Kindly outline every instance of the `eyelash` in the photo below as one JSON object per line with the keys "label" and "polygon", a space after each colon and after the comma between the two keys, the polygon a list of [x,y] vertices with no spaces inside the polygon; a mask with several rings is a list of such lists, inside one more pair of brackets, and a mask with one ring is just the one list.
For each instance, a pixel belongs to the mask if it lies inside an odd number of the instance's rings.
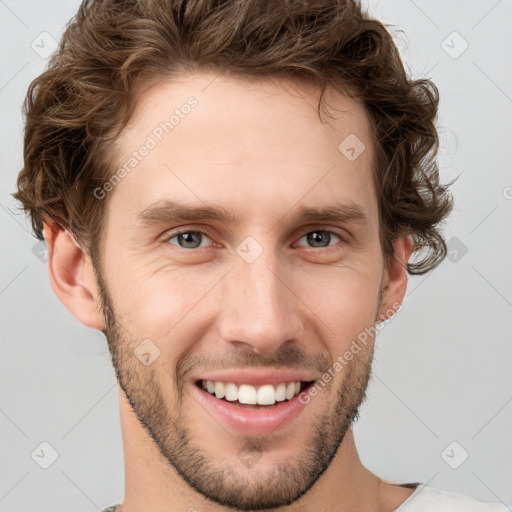
{"label": "eyelash", "polygon": [[[187,229],[179,231],[167,233],[165,236],[164,241],[169,243],[171,239],[183,234],[190,233],[199,233],[208,237],[213,240],[213,237],[206,231],[202,229],[198,228],[199,229]],[[301,236],[299,240],[305,236],[311,233],[316,232],[320,232],[329,233],[339,238],[340,242],[346,242],[346,239],[340,234],[334,231],[326,229],[320,228],[315,228],[311,230],[306,232]],[[193,249],[187,249],[174,244],[170,244],[184,251],[196,251],[207,247],[201,247]],[[317,248],[305,246],[299,246],[314,250],[317,249],[322,249],[326,250],[335,246],[329,246],[322,248]]]}

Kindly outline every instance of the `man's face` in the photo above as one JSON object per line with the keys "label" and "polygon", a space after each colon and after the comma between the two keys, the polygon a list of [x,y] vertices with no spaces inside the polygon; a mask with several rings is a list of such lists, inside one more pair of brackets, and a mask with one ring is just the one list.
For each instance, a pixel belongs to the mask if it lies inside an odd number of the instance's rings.
{"label": "man's face", "polygon": [[[107,223],[98,283],[105,299],[108,341],[120,383],[137,415],[165,459],[198,492],[220,504],[246,510],[281,506],[294,501],[310,488],[330,464],[366,393],[373,351],[372,338],[337,372],[332,367],[364,330],[375,324],[386,276],[379,240],[377,199],[372,180],[371,166],[374,155],[368,118],[363,108],[349,98],[332,92],[327,97],[338,119],[323,125],[317,114],[318,90],[304,84],[298,89],[279,81],[247,82],[204,74],[154,86],[140,97],[137,113],[116,144],[116,165],[121,166],[151,138],[157,142],[108,196]],[[234,219],[176,217],[149,210],[169,200],[186,208],[221,208]],[[309,383],[330,372],[320,391],[305,404],[298,396],[283,401],[283,385],[289,393],[295,381]],[[351,205],[347,215],[323,220],[299,216],[307,209],[324,209]],[[168,132],[156,129],[194,95],[198,103]],[[230,385],[235,401],[218,398],[202,388],[206,380]],[[350,148],[343,153],[337,148],[348,136],[355,136],[367,147],[355,160]],[[250,401],[253,394],[280,401],[263,407],[240,404],[237,399]],[[216,384],[216,391],[222,396],[223,385]]]}

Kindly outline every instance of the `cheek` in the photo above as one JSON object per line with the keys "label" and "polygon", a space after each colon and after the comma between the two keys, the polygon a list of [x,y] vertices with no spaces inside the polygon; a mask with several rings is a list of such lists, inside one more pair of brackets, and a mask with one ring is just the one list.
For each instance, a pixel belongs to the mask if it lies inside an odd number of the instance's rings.
{"label": "cheek", "polygon": [[177,357],[190,347],[196,340],[194,336],[200,336],[201,318],[207,318],[206,311],[213,306],[208,300],[215,285],[222,276],[224,272],[188,267],[177,268],[167,267],[154,272],[143,268],[123,273],[118,271],[111,276],[119,283],[115,288],[116,293],[112,295],[115,306],[116,319],[123,321],[134,339],[152,339],[167,356]]}
{"label": "cheek", "polygon": [[339,352],[362,332],[367,328],[375,324],[380,290],[380,279],[376,279],[379,273],[368,271],[368,267],[361,265],[361,267],[353,266],[326,269],[317,275],[309,273],[306,281],[307,285],[300,288],[299,296],[317,317],[316,324],[320,320],[324,328],[327,338],[332,340],[333,350]]}

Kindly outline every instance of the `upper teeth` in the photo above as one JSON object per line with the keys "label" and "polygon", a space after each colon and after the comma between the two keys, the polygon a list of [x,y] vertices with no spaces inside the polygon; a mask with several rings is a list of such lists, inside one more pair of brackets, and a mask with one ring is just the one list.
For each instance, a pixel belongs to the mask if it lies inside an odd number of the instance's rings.
{"label": "upper teeth", "polygon": [[233,383],[226,383],[218,381],[207,381],[201,380],[202,388],[219,398],[224,398],[229,401],[234,401],[238,400],[240,403],[247,404],[271,405],[277,402],[291,399],[300,392],[301,385],[300,381],[279,384],[275,387],[271,384],[262,385],[257,388],[254,386],[246,384],[237,385]]}

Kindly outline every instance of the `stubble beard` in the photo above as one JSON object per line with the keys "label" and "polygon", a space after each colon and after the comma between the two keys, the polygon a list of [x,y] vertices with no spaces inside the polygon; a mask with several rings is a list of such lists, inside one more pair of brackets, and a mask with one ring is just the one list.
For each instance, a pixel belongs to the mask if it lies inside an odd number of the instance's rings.
{"label": "stubble beard", "polygon": [[190,426],[193,420],[186,413],[186,397],[193,408],[199,406],[182,383],[168,375],[168,383],[175,386],[177,401],[171,408],[164,398],[158,376],[152,366],[144,366],[134,355],[134,350],[141,340],[132,338],[116,319],[112,302],[104,280],[95,268],[106,326],[103,332],[107,340],[118,382],[137,418],[155,444],[165,461],[176,470],[183,480],[204,497],[220,505],[238,510],[270,510],[291,504],[309,491],[331,464],[349,428],[358,419],[360,406],[366,399],[366,391],[371,374],[371,365],[373,357],[373,344],[360,352],[340,371],[345,372],[333,399],[328,398],[333,394],[332,386],[326,385],[313,400],[322,398],[324,393],[326,407],[292,461],[281,462],[264,471],[261,462],[265,456],[265,451],[272,448],[272,434],[265,436],[240,436],[236,443],[238,453],[245,453],[245,461],[257,461],[245,470],[238,459],[233,462],[214,460],[205,447],[194,441],[194,435]]}

